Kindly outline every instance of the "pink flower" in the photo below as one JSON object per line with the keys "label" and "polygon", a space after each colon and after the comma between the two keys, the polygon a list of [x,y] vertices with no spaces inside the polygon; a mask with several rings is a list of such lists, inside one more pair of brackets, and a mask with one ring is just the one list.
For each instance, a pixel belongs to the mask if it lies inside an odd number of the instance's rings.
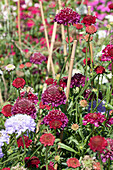
{"label": "pink flower", "polygon": [[40,142],[43,144],[45,145],[43,146],[52,146],[54,144],[55,138],[51,133],[45,133],[47,134],[43,134],[40,138]]}
{"label": "pink flower", "polygon": [[31,26],[32,28],[35,24],[33,20],[28,20],[27,22],[27,26],[31,28]]}

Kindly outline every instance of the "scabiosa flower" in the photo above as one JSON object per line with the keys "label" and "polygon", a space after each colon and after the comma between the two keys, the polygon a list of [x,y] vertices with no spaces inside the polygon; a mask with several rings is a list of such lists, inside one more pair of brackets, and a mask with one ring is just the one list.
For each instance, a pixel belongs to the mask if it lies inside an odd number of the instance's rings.
{"label": "scabiosa flower", "polygon": [[106,123],[105,125],[108,127],[110,127],[113,123],[113,117],[111,118],[109,118]]}
{"label": "scabiosa flower", "polygon": [[12,116],[11,112],[11,108],[14,107],[10,104],[6,104],[8,105],[3,106],[1,113],[6,117]]}
{"label": "scabiosa flower", "polygon": [[46,61],[46,57],[42,54],[39,52],[35,52],[35,54],[34,52],[30,58],[30,62],[36,64],[40,64],[44,61]]}
{"label": "scabiosa flower", "polygon": [[[91,89],[86,89],[83,94],[84,98],[87,99],[91,100],[93,97],[93,95],[95,99],[96,95],[94,93],[94,91],[93,93]],[[95,107],[96,107],[96,106],[95,105]]]}
{"label": "scabiosa flower", "polygon": [[[49,125],[51,121],[58,120],[59,121],[60,120],[59,124],[63,123],[62,124],[61,127],[63,130],[65,126],[66,127],[68,123],[68,119],[66,115],[62,112],[58,110],[53,110],[49,112],[48,115],[45,116],[42,121],[42,124]],[[55,125],[54,123],[54,127],[57,127]]]}
{"label": "scabiosa flower", "polygon": [[12,64],[7,64],[9,65],[5,66],[5,68],[7,71],[11,71],[15,69],[15,66]]}
{"label": "scabiosa flower", "polygon": [[2,148],[0,148],[0,157],[1,159],[4,155],[2,151]]}
{"label": "scabiosa flower", "polygon": [[95,26],[93,25],[88,25],[86,28],[86,32],[89,34],[93,34],[97,32],[97,30]]}
{"label": "scabiosa flower", "polygon": [[[88,53],[89,51],[89,47],[88,50],[85,46],[82,50],[83,53],[86,53],[86,48]],[[85,62],[84,64],[86,64]],[[89,57],[89,59],[90,59],[90,58]]]}
{"label": "scabiosa flower", "polygon": [[104,115],[100,113],[88,113],[88,114],[84,116],[83,125],[87,125],[87,123],[89,123],[93,124],[97,127],[99,127],[102,123],[102,122],[106,120],[105,115]]}
{"label": "scabiosa flower", "polygon": [[101,154],[102,152],[106,147],[108,145],[107,141],[104,137],[97,135],[99,136],[95,136],[90,138],[90,142],[87,144],[91,147],[89,148],[94,151],[94,152],[99,151]]}
{"label": "scabiosa flower", "polygon": [[54,84],[56,85],[57,84],[56,80],[55,80],[52,78],[47,78],[49,79],[45,80],[45,82],[47,85]]}
{"label": "scabiosa flower", "polygon": [[72,124],[71,129],[75,131],[79,128],[79,125],[77,124]]}
{"label": "scabiosa flower", "polygon": [[54,107],[55,106],[56,107],[62,104],[65,104],[66,102],[66,96],[63,90],[60,90],[59,86],[52,84],[54,85],[49,86],[44,92],[42,95],[41,102],[42,100],[43,104],[50,104]]}
{"label": "scabiosa flower", "polygon": [[100,162],[94,162],[93,165],[93,169],[96,170],[101,170]]}
{"label": "scabiosa flower", "polygon": [[101,74],[105,73],[105,68],[101,66],[98,66],[94,69],[97,74]]}
{"label": "scabiosa flower", "polygon": [[28,168],[38,168],[38,164],[40,164],[40,162],[39,158],[38,158],[35,156],[31,157],[32,158],[28,157],[25,157],[25,163]]}
{"label": "scabiosa flower", "polygon": [[[70,35],[70,41],[69,39],[70,43],[73,42],[73,39]],[[66,42],[69,43],[68,41],[68,37],[66,37]]]}
{"label": "scabiosa flower", "polygon": [[[53,166],[49,165],[48,166],[48,170],[55,170]],[[46,166],[42,167],[42,169],[40,170],[46,170]]]}
{"label": "scabiosa flower", "polygon": [[66,163],[67,163],[68,167],[76,168],[81,166],[80,165],[80,164],[78,159],[76,158],[69,158]]}
{"label": "scabiosa flower", "polygon": [[85,84],[85,76],[83,76],[83,75],[79,73],[75,73],[73,77],[71,78],[71,82],[70,87],[73,88],[74,86],[79,87],[81,86],[79,85],[84,86]]}
{"label": "scabiosa flower", "polygon": [[76,12],[72,10],[73,9],[66,7],[68,8],[65,8],[61,10],[60,11],[58,14],[57,13],[53,21],[58,23],[59,24],[67,25],[70,24],[75,24],[73,23],[77,24],[80,20],[80,15]]}
{"label": "scabiosa flower", "polygon": [[[26,148],[28,148],[32,142],[31,138],[30,140],[29,137],[24,135],[23,137],[24,139]],[[24,147],[24,145],[22,137],[19,137],[17,140],[18,147],[21,147],[21,145],[23,149]]]}
{"label": "scabiosa flower", "polygon": [[67,81],[68,77],[64,77],[62,79],[61,77],[59,84],[61,85],[59,86],[63,88],[67,87]]}
{"label": "scabiosa flower", "polygon": [[84,25],[87,26],[93,24],[95,24],[96,20],[96,17],[91,15],[86,15],[81,22],[82,23],[86,24]]}
{"label": "scabiosa flower", "polygon": [[22,89],[26,83],[24,79],[22,78],[17,77],[13,82],[12,85],[17,88],[17,89],[21,87]]}
{"label": "scabiosa flower", "polygon": [[19,67],[21,69],[22,69],[26,66],[24,64],[20,64]]}
{"label": "scabiosa flower", "polygon": [[9,138],[8,134],[6,130],[1,130],[0,133],[0,146],[1,148],[4,144],[5,141],[7,144],[9,144],[9,140],[10,136]]}
{"label": "scabiosa flower", "polygon": [[19,114],[23,114],[30,115],[34,120],[36,117],[36,109],[34,105],[31,101],[26,98],[21,98],[23,99],[17,99],[16,102],[12,108],[11,114],[12,113],[14,115]]}
{"label": "scabiosa flower", "polygon": [[43,146],[52,146],[54,144],[55,138],[51,133],[45,133],[47,134],[43,134],[40,138],[40,142],[43,144],[45,145]]}
{"label": "scabiosa flower", "polygon": [[18,114],[14,116],[12,116],[8,119],[6,120],[5,124],[6,132],[9,134],[17,133],[17,137],[22,133],[20,132],[25,132],[26,130],[34,132],[35,130],[36,123],[35,123],[33,118],[31,118],[31,116],[24,114],[26,115]]}
{"label": "scabiosa flower", "polygon": [[78,23],[76,24],[74,24],[72,25],[76,27],[76,29],[81,30],[83,27],[83,25]]}
{"label": "scabiosa flower", "polygon": [[[38,97],[30,91],[27,93],[27,91],[25,92],[26,91],[22,92],[21,91],[20,96],[21,98],[25,98],[31,101],[32,103],[37,104],[38,100]],[[19,99],[19,98],[18,97],[18,99]]]}
{"label": "scabiosa flower", "polygon": [[62,124],[62,122],[60,120],[52,119],[49,123],[50,128],[57,129],[57,128],[61,128]]}
{"label": "scabiosa flower", "polygon": [[39,108],[41,109],[45,109],[50,110],[51,109],[51,105],[43,105],[43,103],[41,101],[39,104]]}
{"label": "scabiosa flower", "polygon": [[81,100],[79,103],[81,107],[86,107],[88,104],[86,100]]}
{"label": "scabiosa flower", "polygon": [[10,170],[10,168],[6,167],[1,170]]}
{"label": "scabiosa flower", "polygon": [[[87,58],[87,65],[90,66],[91,62],[91,59],[89,58]],[[83,62],[86,66],[86,57],[84,60],[83,58]],[[92,62],[93,64],[93,61]]]}
{"label": "scabiosa flower", "polygon": [[102,53],[103,53],[101,57],[101,61],[109,61],[113,59],[113,45],[112,44],[108,44],[102,51]]}
{"label": "scabiosa flower", "polygon": [[112,3],[108,5],[109,9],[112,10],[113,8],[113,3]]}

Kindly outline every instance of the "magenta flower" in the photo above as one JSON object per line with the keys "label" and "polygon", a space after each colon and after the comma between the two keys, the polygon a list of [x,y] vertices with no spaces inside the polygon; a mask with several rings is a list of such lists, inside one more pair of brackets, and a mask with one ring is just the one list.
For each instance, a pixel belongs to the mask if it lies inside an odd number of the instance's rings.
{"label": "magenta flower", "polygon": [[85,84],[85,79],[86,77],[79,73],[75,73],[73,77],[71,78],[71,82],[70,87],[73,88],[74,86],[79,87],[81,86],[79,85],[84,86]]}
{"label": "magenta flower", "polygon": [[111,44],[112,45],[108,44],[102,51],[103,55],[102,53],[101,61],[109,61],[113,59],[113,45]]}
{"label": "magenta flower", "polygon": [[47,59],[46,58],[43,54],[40,53],[40,52],[37,52],[33,53],[33,54],[30,58],[30,62],[36,64],[40,64]]}
{"label": "magenta flower", "polygon": [[76,12],[72,10],[73,9],[66,7],[68,8],[65,8],[61,10],[60,11],[58,14],[57,13],[53,21],[59,23],[57,24],[62,24],[67,26],[69,24],[77,24],[80,20],[80,15]]}
{"label": "magenta flower", "polygon": [[83,125],[87,125],[87,123],[95,124],[94,125],[94,126],[99,127],[102,123],[102,122],[106,120],[105,115],[104,115],[100,113],[88,113],[88,114],[84,116]]}

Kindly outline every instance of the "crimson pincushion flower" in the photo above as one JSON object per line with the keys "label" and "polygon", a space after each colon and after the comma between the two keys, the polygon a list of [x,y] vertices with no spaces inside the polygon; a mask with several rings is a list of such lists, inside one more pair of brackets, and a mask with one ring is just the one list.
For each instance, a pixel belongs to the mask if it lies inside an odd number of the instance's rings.
{"label": "crimson pincushion flower", "polygon": [[94,152],[99,151],[101,154],[102,152],[106,147],[108,145],[107,141],[104,137],[97,135],[99,136],[95,136],[90,138],[90,142],[87,144],[91,147],[89,148],[94,151]]}
{"label": "crimson pincushion flower", "polygon": [[88,25],[86,28],[86,32],[89,34],[93,34],[97,32],[97,30],[95,26],[93,25]]}
{"label": "crimson pincushion flower", "polygon": [[36,52],[32,54],[30,58],[30,62],[36,64],[40,64],[44,61],[46,61],[46,57],[42,54],[40,52]]}
{"label": "crimson pincushion flower", "polygon": [[11,114],[12,113],[13,115],[20,114],[25,114],[31,116],[34,120],[36,117],[36,109],[34,105],[31,101],[26,98],[21,98],[23,99],[17,99],[16,102],[12,108]]}
{"label": "crimson pincushion flower", "polygon": [[86,24],[84,25],[87,26],[93,24],[95,24],[96,20],[96,17],[91,15],[86,15],[81,22],[82,23]]}
{"label": "crimson pincushion flower", "polygon": [[[24,139],[26,148],[28,148],[32,142],[31,138],[30,140],[29,137],[24,135],[23,137]],[[23,149],[24,147],[24,145],[22,137],[19,137],[17,140],[18,147],[21,147],[21,145]]]}
{"label": "crimson pincushion flower", "polygon": [[112,4],[108,4],[110,5],[108,6],[111,11],[113,8],[113,3],[110,3]]}
{"label": "crimson pincushion flower", "polygon": [[6,104],[8,105],[5,105],[2,109],[1,113],[6,117],[12,116],[11,112],[11,108],[14,107],[10,104]]}
{"label": "crimson pincushion flower", "polygon": [[58,85],[54,85],[54,84],[50,86],[43,92],[45,93],[42,93],[42,97],[41,100],[45,106],[45,104],[50,104],[54,107],[56,107],[62,104],[65,104],[66,102],[66,96],[63,90],[60,90],[59,86]]}
{"label": "crimson pincushion flower", "polygon": [[105,115],[104,115],[100,113],[88,113],[88,114],[84,116],[83,125],[86,125],[88,123],[94,124],[97,128],[98,127],[102,124],[102,122],[106,120]]}
{"label": "crimson pincushion flower", "polygon": [[54,144],[55,138],[51,133],[45,133],[47,134],[43,134],[40,138],[40,142],[43,144],[45,145],[43,146],[52,146]]}
{"label": "crimson pincushion flower", "polygon": [[76,168],[81,166],[80,165],[80,164],[78,159],[76,158],[69,158],[66,163],[67,163],[68,167]]}
{"label": "crimson pincushion flower", "polygon": [[[87,66],[88,64],[90,67],[91,62],[90,58],[87,58]],[[83,58],[83,62],[86,66],[86,57],[84,60]],[[93,61],[92,62],[93,64]]]}
{"label": "crimson pincushion flower", "polygon": [[102,53],[103,53],[101,57],[101,61],[109,61],[113,59],[113,45],[112,44],[108,44],[102,51]]}
{"label": "crimson pincushion flower", "polygon": [[54,84],[56,85],[57,84],[56,80],[55,80],[52,78],[47,78],[49,79],[45,80],[45,82],[47,85]]}
{"label": "crimson pincushion flower", "polygon": [[38,158],[35,156],[31,157],[32,158],[28,157],[25,157],[25,162],[27,167],[30,168],[38,168],[38,164],[40,164],[40,162],[39,158]]}
{"label": "crimson pincushion flower", "polygon": [[10,170],[10,168],[6,167],[1,170]]}
{"label": "crimson pincushion flower", "polygon": [[24,79],[22,78],[17,77],[13,82],[12,85],[17,88],[17,89],[21,87],[22,89],[26,83]]}
{"label": "crimson pincushion flower", "polygon": [[85,79],[86,77],[79,73],[75,73],[73,77],[71,78],[71,82],[70,87],[73,88],[74,86],[79,87],[81,86],[79,85],[84,86],[85,84]]}
{"label": "crimson pincushion flower", "polygon": [[50,125],[50,128],[53,128],[53,126],[55,130],[57,126],[57,124],[55,124],[55,120],[58,121],[59,121],[59,123],[57,122],[60,127],[60,128],[64,129],[64,127],[66,127],[68,123],[68,119],[66,115],[62,112],[59,110],[53,110],[49,112],[48,115],[46,115],[43,119],[41,124]]}
{"label": "crimson pincushion flower", "polygon": [[65,8],[61,10],[60,11],[58,14],[57,13],[53,21],[59,23],[57,24],[62,24],[67,26],[69,24],[74,24],[75,22],[75,24],[79,23],[80,19],[80,15],[76,12],[72,10],[73,9],[66,7],[68,8]]}
{"label": "crimson pincushion flower", "polygon": [[97,74],[101,74],[105,73],[105,68],[101,66],[98,66],[94,69]]}
{"label": "crimson pincushion flower", "polygon": [[28,93],[24,91],[25,92],[21,92],[20,95],[21,98],[25,98],[31,101],[32,103],[37,104],[38,100],[38,97],[30,91]]}

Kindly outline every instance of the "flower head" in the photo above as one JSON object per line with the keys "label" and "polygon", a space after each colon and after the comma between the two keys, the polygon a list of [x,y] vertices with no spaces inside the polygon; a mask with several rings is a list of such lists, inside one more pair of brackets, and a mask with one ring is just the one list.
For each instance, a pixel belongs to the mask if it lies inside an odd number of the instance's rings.
{"label": "flower head", "polygon": [[55,138],[51,133],[45,133],[47,134],[43,134],[40,138],[40,142],[43,144],[45,145],[43,146],[52,146],[54,144]]}
{"label": "flower head", "polygon": [[76,28],[77,29],[79,30],[83,28],[83,25],[78,23],[77,24],[73,24]]}
{"label": "flower head", "polygon": [[87,26],[93,24],[95,24],[96,20],[96,17],[91,15],[86,15],[81,22],[82,23],[86,24],[84,25]]}
{"label": "flower head", "polygon": [[80,165],[80,164],[78,159],[76,158],[69,158],[66,163],[67,163],[68,167],[76,168],[81,166]]}
{"label": "flower head", "polygon": [[1,113],[6,117],[12,116],[11,112],[11,108],[14,107],[10,104],[6,104],[8,105],[3,106]]}
{"label": "flower head", "polygon": [[86,107],[88,104],[86,100],[82,100],[79,102],[81,107]]}
{"label": "flower head", "polygon": [[1,170],[10,170],[10,168],[6,167]]}
{"label": "flower head", "polygon": [[101,74],[105,73],[105,68],[101,66],[97,66],[95,69],[95,71],[97,74]]}
{"label": "flower head", "polygon": [[73,129],[75,132],[79,127],[79,125],[77,124],[72,124],[71,129]]}
{"label": "flower head", "polygon": [[110,3],[112,4],[108,4],[110,5],[108,6],[111,11],[113,8],[113,3]]}
{"label": "flower head", "polygon": [[[88,64],[90,67],[91,62],[90,58],[87,58],[87,66]],[[86,57],[84,60],[83,58],[83,62],[86,66]],[[93,64],[93,61],[92,62]]]}
{"label": "flower head", "polygon": [[[49,165],[48,166],[48,170],[55,170],[53,166]],[[40,170],[46,170],[46,166],[42,167],[42,169]]]}
{"label": "flower head", "polygon": [[60,11],[58,14],[57,13],[53,21],[58,23],[59,24],[67,25],[70,24],[75,24],[73,23],[77,24],[80,20],[80,15],[76,12],[72,10],[73,9],[66,7],[68,8],[65,8],[61,10]]}
{"label": "flower head", "polygon": [[107,141],[104,137],[97,135],[99,136],[95,136],[91,138],[90,137],[90,141],[88,145],[90,146],[90,149],[94,151],[94,152],[99,151],[101,154],[102,152],[106,147],[108,145]]}
{"label": "flower head", "polygon": [[15,66],[12,64],[7,64],[9,65],[5,66],[5,68],[7,71],[11,71],[15,69]]}
{"label": "flower head", "polygon": [[[28,148],[32,142],[31,138],[30,140],[29,137],[24,135],[25,136],[23,136],[26,148]],[[21,145],[23,149],[24,147],[24,145],[22,137],[19,137],[17,140],[18,147],[21,147]]]}
{"label": "flower head", "polygon": [[[31,91],[27,92],[28,91],[24,91],[20,93],[21,100],[23,98],[25,98],[31,101],[32,103],[37,104],[38,100],[38,99],[37,95],[33,94]],[[19,98],[18,97],[18,99],[19,99]]]}
{"label": "flower head", "polygon": [[88,113],[88,114],[84,116],[83,125],[86,125],[88,123],[94,124],[97,128],[98,127],[102,124],[102,122],[106,120],[105,117],[106,116],[100,113]]}
{"label": "flower head", "polygon": [[85,76],[83,76],[83,75],[79,73],[75,73],[73,77],[71,78],[71,82],[70,87],[73,88],[74,86],[79,87],[80,87],[80,85],[84,86],[85,84]]}
{"label": "flower head", "polygon": [[54,107],[55,106],[56,107],[62,104],[65,104],[66,102],[66,96],[63,90],[60,90],[59,86],[52,84],[54,85],[49,86],[44,92],[42,95],[41,101],[42,99],[43,104],[50,104]]}
{"label": "flower head", "polygon": [[16,116],[11,116],[10,118],[6,120],[5,124],[6,132],[10,134],[17,133],[17,137],[18,136],[22,133],[20,132],[25,132],[27,130],[34,132],[35,130],[36,123],[35,123],[33,118],[31,118],[31,116],[24,114],[26,115],[19,114],[14,115]]}
{"label": "flower head", "polygon": [[63,77],[62,79],[61,77],[59,84],[60,82],[60,87],[64,88],[67,87],[67,78],[69,77]]}
{"label": "flower head", "polygon": [[49,79],[45,80],[45,82],[47,85],[54,84],[56,85],[57,84],[56,80],[55,80],[52,78],[47,78]]}
{"label": "flower head", "polygon": [[42,124],[49,125],[50,125],[50,128],[55,128],[53,129],[60,128],[64,129],[65,126],[66,128],[68,121],[68,119],[66,115],[62,112],[58,110],[53,110],[51,111],[50,111],[48,115],[46,115],[43,119]]}
{"label": "flower head", "polygon": [[88,25],[86,28],[86,32],[89,34],[93,34],[97,32],[97,30],[95,26],[93,25]]}
{"label": "flower head", "polygon": [[102,51],[102,53],[103,53],[101,57],[101,61],[109,61],[113,59],[113,45],[111,44],[112,45],[108,44]]}
{"label": "flower head", "polygon": [[35,54],[34,52],[30,58],[30,62],[36,64],[40,64],[44,61],[46,61],[46,57],[42,54],[39,52],[35,52]]}
{"label": "flower head", "polygon": [[4,143],[5,141],[8,145],[9,144],[9,140],[10,136],[9,138],[8,134],[6,130],[1,130],[0,133],[0,149],[2,145],[3,147]]}
{"label": "flower head", "polygon": [[38,164],[40,164],[40,162],[39,158],[38,158],[35,156],[31,157],[32,158],[28,157],[25,157],[25,162],[27,167],[30,168],[38,168]]}
{"label": "flower head", "polygon": [[26,83],[24,79],[22,78],[18,78],[20,77],[16,78],[13,82],[12,85],[17,88],[17,89],[21,87],[22,89]]}

